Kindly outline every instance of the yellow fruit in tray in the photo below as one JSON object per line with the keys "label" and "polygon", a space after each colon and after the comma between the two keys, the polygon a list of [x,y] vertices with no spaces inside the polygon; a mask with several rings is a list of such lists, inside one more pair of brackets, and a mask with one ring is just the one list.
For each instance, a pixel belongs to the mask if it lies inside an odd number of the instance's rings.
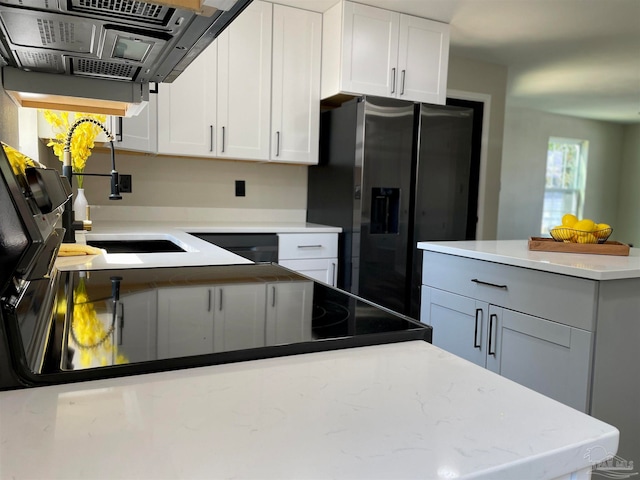
{"label": "yellow fruit in tray", "polygon": [[593,234],[598,238],[601,239],[607,238],[611,231],[611,229],[610,225],[603,223],[599,223],[601,224],[596,224]]}
{"label": "yellow fruit in tray", "polygon": [[578,221],[578,219],[574,214],[568,213],[562,216],[562,226],[572,228]]}
{"label": "yellow fruit in tray", "polygon": [[590,219],[582,219],[575,223],[572,228],[584,232],[592,232],[594,229],[595,225],[596,225],[594,221]]}

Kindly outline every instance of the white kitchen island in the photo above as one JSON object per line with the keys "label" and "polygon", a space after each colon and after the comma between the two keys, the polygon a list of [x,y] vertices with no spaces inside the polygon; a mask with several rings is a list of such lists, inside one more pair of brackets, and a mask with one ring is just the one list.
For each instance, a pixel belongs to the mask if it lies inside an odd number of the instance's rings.
{"label": "white kitchen island", "polygon": [[640,383],[638,375],[640,332],[640,249],[631,248],[629,256],[620,256],[529,251],[527,240],[504,241],[421,242],[417,245],[423,252],[421,321],[434,326],[433,343],[477,364],[616,426],[621,431],[619,454],[626,462],[640,461]]}
{"label": "white kitchen island", "polygon": [[317,479],[340,478],[436,479],[459,478],[506,479],[586,479],[596,463],[617,451],[618,431],[610,426],[424,342],[413,341],[126,377],[0,393],[0,477],[18,479],[51,478],[167,479],[172,478]]}

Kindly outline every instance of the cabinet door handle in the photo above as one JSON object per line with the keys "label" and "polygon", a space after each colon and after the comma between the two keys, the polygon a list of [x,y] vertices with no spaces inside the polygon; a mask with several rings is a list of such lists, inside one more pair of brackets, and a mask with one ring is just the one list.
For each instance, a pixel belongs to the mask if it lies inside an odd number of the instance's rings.
{"label": "cabinet door handle", "polygon": [[396,68],[392,68],[392,85],[391,92],[392,94],[395,93],[396,75]]}
{"label": "cabinet door handle", "polygon": [[496,353],[495,348],[492,352],[492,347],[493,327],[493,321],[495,317],[496,323],[496,332],[497,330],[497,315],[495,314],[491,314],[490,316],[489,333],[488,354],[491,355],[496,356]]}
{"label": "cabinet door handle", "polygon": [[334,262],[332,262],[332,266],[331,283],[329,283],[333,286],[337,285],[336,284],[336,263]]}
{"label": "cabinet door handle", "polygon": [[507,288],[508,288],[506,284],[498,284],[482,281],[478,279],[471,279],[472,282],[483,285],[502,289],[507,290]]}
{"label": "cabinet door handle", "polygon": [[224,153],[225,151],[225,128],[223,125],[222,130],[222,139],[221,152]]}
{"label": "cabinet door handle", "polygon": [[276,134],[276,156],[279,156],[280,150],[280,131],[277,131]]}
{"label": "cabinet door handle", "polygon": [[272,307],[275,307],[276,299],[276,290],[275,286],[272,286]]}
{"label": "cabinet door handle", "polygon": [[297,248],[300,249],[311,249],[322,248],[322,245],[318,244],[319,245],[298,245]]}
{"label": "cabinet door handle", "polygon": [[214,126],[212,125],[210,125],[210,152],[213,152],[214,146]]}
{"label": "cabinet door handle", "polygon": [[475,320],[474,341],[474,348],[476,348],[481,349],[481,344],[479,339],[478,341],[478,330],[479,318],[481,315],[483,311],[482,309],[476,309],[475,314]]}
{"label": "cabinet door handle", "polygon": [[219,311],[222,311],[223,309],[223,290],[224,289],[220,288],[219,293]]}
{"label": "cabinet door handle", "polygon": [[212,292],[210,288],[208,291],[208,306],[207,311],[210,312],[212,308]]}
{"label": "cabinet door handle", "polygon": [[406,70],[402,70],[401,73],[401,88],[400,95],[404,95],[405,86],[405,82]]}
{"label": "cabinet door handle", "polygon": [[122,117],[117,117],[116,134],[115,133],[116,141],[121,142],[123,141],[123,121]]}

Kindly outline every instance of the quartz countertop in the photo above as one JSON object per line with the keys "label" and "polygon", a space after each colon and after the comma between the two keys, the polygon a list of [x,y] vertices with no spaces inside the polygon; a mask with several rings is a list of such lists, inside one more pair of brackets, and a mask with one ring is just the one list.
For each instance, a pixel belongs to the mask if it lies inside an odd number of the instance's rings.
{"label": "quartz countertop", "polygon": [[592,465],[617,450],[618,431],[613,427],[523,387],[489,371],[422,341],[407,342],[299,355],[81,383],[0,392],[0,477],[18,479],[47,478],[216,478],[296,478],[403,478],[550,479],[579,470],[585,477]]}
{"label": "quartz countertop", "polygon": [[640,277],[640,249],[631,247],[629,256],[624,256],[534,251],[528,249],[528,240],[498,240],[496,241],[458,241],[436,242],[418,242],[418,248],[424,250],[527,268],[595,280],[610,280],[634,278]]}
{"label": "quartz countertop", "polygon": [[262,222],[200,222],[196,221],[170,222],[151,221],[147,222],[124,222],[101,221],[94,225],[90,232],[76,232],[76,242],[85,243],[89,240],[107,240],[116,239],[139,240],[171,240],[187,252],[140,253],[142,254],[121,253],[71,257],[59,257],[56,261],[56,267],[61,270],[106,269],[176,266],[219,265],[251,263],[251,261],[189,234],[194,233],[339,233],[341,228],[302,222],[280,222],[276,223]]}

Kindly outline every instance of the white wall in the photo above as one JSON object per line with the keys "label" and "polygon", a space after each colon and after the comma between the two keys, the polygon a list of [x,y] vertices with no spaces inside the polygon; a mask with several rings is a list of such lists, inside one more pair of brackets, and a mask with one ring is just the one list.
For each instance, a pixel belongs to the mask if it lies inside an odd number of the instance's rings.
{"label": "white wall", "polygon": [[497,239],[525,239],[531,236],[539,236],[543,202],[548,137],[553,136],[589,140],[589,145],[584,216],[598,222],[611,224],[615,230],[611,239],[626,240],[618,233],[618,182],[622,171],[623,155],[623,134],[625,129],[623,125],[544,113],[529,109],[507,106],[505,118],[504,141],[501,174]]}
{"label": "white wall", "polygon": [[626,243],[632,243],[635,247],[640,247],[640,124],[625,126],[623,135],[624,145],[622,155],[623,156],[619,186],[618,205],[618,214],[615,226],[614,224],[616,236]]}

